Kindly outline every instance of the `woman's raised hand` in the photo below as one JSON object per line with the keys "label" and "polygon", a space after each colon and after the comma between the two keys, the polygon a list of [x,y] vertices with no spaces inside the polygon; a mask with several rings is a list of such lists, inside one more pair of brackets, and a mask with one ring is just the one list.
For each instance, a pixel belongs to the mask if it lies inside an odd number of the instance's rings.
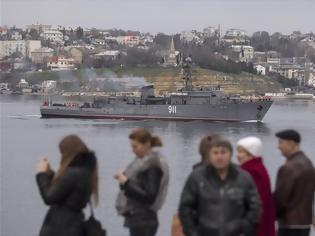
{"label": "woman's raised hand", "polygon": [[45,156],[45,158],[43,158],[38,162],[37,167],[37,173],[41,173],[46,172],[50,170],[50,165],[48,160]]}
{"label": "woman's raised hand", "polygon": [[128,177],[122,172],[124,171],[118,171],[114,176],[114,178],[120,183],[118,184],[122,184],[122,185],[126,183],[128,179]]}

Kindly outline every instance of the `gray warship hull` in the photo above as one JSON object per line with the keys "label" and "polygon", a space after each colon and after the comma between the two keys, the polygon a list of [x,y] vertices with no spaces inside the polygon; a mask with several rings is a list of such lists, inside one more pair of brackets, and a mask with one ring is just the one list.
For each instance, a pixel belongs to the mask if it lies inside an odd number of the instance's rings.
{"label": "gray warship hull", "polygon": [[63,107],[53,106],[41,106],[40,110],[42,118],[69,118],[92,119],[112,119],[135,120],[145,120],[154,119],[158,120],[191,121],[195,120],[212,121],[216,121],[235,122],[255,120],[256,121],[261,121],[271,106],[273,101],[258,101],[235,104],[236,103],[218,104],[182,104],[170,105],[166,104],[160,105],[138,105],[119,103],[121,104],[109,104],[102,108]]}
{"label": "gray warship hull", "polygon": [[43,118],[70,118],[93,119],[114,119],[137,120],[146,120],[150,119],[165,120],[194,121],[192,120],[215,121],[223,121],[236,122],[254,120],[261,121],[271,106],[273,101],[265,97],[256,99],[243,99],[239,96],[228,96],[224,94],[223,90],[220,86],[206,88],[200,87],[195,89],[192,82],[192,61],[189,56],[182,65],[184,87],[176,92],[163,97],[156,97],[153,85],[144,86],[140,89],[141,97],[112,96],[100,99],[95,99],[93,103],[86,103],[80,106],[75,105],[75,107],[63,104],[52,104],[50,101],[40,108],[41,114]]}

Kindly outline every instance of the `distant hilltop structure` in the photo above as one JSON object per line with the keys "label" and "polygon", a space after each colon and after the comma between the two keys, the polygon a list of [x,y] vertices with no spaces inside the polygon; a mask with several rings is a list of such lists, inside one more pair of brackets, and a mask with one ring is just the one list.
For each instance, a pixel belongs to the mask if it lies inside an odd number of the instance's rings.
{"label": "distant hilltop structure", "polygon": [[172,37],[171,40],[170,48],[169,49],[166,56],[164,56],[164,66],[168,67],[171,66],[177,66],[178,62],[177,61],[177,56],[180,54],[178,53],[180,52],[176,51],[174,41],[174,37]]}

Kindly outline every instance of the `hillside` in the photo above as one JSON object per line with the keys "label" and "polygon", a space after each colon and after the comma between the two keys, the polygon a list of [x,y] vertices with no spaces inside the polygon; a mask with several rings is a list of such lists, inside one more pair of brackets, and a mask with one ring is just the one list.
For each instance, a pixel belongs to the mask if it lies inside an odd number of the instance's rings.
{"label": "hillside", "polygon": [[[157,95],[169,91],[176,91],[184,85],[181,76],[180,69],[172,68],[151,67],[135,68],[122,68],[118,67],[109,69],[107,68],[95,69],[82,69],[71,71],[49,71],[26,73],[15,73],[8,76],[1,76],[1,82],[9,82],[12,86],[18,83],[19,79],[24,78],[32,84],[40,83],[45,80],[57,80],[59,83],[65,81],[77,83],[81,85],[85,84],[94,79],[108,77],[112,78],[131,77],[144,78],[143,83],[147,82],[155,85]],[[255,75],[247,73],[237,74],[228,74],[215,71],[198,68],[195,68],[193,72],[193,84],[196,86],[215,86],[219,85],[224,88],[225,92],[229,94],[263,94],[266,92],[271,92],[278,91],[283,87],[276,81],[272,81],[269,77]]]}

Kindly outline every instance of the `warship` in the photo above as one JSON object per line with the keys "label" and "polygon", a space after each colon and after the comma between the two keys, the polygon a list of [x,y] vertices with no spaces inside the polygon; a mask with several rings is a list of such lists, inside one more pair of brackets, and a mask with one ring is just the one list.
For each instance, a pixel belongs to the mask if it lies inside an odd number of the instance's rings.
{"label": "warship", "polygon": [[237,122],[248,121],[262,121],[273,102],[270,98],[265,97],[253,99],[253,98],[244,99],[239,96],[228,96],[224,94],[224,90],[219,86],[206,88],[196,88],[193,86],[192,65],[192,61],[190,57],[187,57],[182,64],[182,70],[183,88],[166,96],[155,96],[154,86],[150,85],[140,88],[140,96],[136,97],[128,96],[111,96],[103,98],[96,98],[91,102],[86,102],[82,104],[53,103],[50,99],[43,104],[40,108],[41,118],[68,118],[91,119],[111,119],[134,120],[147,120],[152,119],[159,120],[182,121],[192,121],[196,120],[209,121]]}

